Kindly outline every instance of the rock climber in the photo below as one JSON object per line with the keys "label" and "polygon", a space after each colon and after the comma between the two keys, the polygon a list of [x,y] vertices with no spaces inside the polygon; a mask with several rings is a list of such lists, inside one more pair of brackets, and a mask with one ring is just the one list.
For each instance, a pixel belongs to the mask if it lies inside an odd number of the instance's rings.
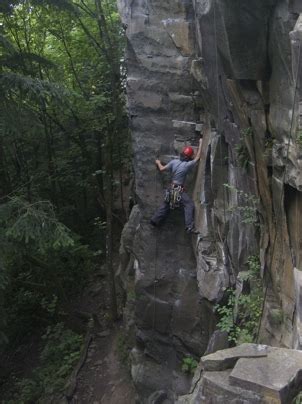
{"label": "rock climber", "polygon": [[179,159],[174,159],[164,166],[160,160],[156,159],[155,164],[160,171],[170,170],[172,174],[172,179],[170,188],[166,190],[165,200],[155,213],[151,219],[150,224],[156,227],[162,224],[167,217],[171,209],[180,206],[184,208],[185,220],[185,225],[187,233],[195,233],[194,224],[194,203],[185,190],[184,186],[187,173],[194,167],[199,160],[201,155],[202,137],[199,141],[199,146],[195,158],[193,148],[189,146],[184,147]]}

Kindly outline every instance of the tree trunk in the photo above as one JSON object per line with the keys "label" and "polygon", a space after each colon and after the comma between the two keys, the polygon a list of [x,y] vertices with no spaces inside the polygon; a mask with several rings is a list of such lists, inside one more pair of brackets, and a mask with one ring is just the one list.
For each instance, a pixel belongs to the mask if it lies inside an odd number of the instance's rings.
{"label": "tree trunk", "polygon": [[106,152],[104,157],[106,170],[105,179],[105,193],[106,213],[106,259],[107,269],[109,274],[110,290],[111,308],[111,312],[112,320],[116,321],[118,317],[117,302],[115,279],[115,273],[113,265],[113,227],[112,229],[113,221],[113,211],[112,213],[113,205],[112,173],[112,145],[109,133],[107,135],[107,142]]}

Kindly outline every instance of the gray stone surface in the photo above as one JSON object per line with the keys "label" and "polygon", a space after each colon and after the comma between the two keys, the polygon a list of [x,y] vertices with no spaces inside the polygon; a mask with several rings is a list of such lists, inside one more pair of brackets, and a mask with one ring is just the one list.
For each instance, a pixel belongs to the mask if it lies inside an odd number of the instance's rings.
{"label": "gray stone surface", "polygon": [[202,377],[199,383],[195,388],[193,393],[178,398],[176,402],[178,404],[251,404],[263,403],[260,396],[252,392],[239,387],[233,386],[230,384],[229,377],[231,370],[219,371],[221,372],[214,371],[205,373]]}
{"label": "gray stone surface", "polygon": [[300,0],[289,0],[289,6],[291,11],[295,13],[302,13],[302,4]]}
{"label": "gray stone surface", "polygon": [[[192,238],[184,232],[182,212],[173,213],[162,230],[153,229],[149,224],[150,215],[162,201],[163,189],[169,180],[167,175],[160,175],[155,167],[154,160],[157,155],[175,155],[186,144],[197,142],[196,123],[202,122],[200,115],[202,108],[197,106],[190,72],[191,62],[194,52],[194,21],[192,13],[192,5],[188,2],[177,1],[159,2],[121,0],[118,5],[125,25],[128,44],[126,57],[128,70],[127,87],[128,106],[133,143],[135,179],[135,190],[137,195],[139,215],[139,224],[129,226],[122,238],[122,251],[123,265],[120,269],[120,273],[126,273],[132,259],[135,269],[134,288],[135,298],[134,302],[137,349],[140,353],[139,360],[144,364],[142,368],[132,362],[134,383],[145,401],[154,391],[161,390],[155,369],[160,366],[164,369],[166,385],[176,386],[187,385],[181,382],[185,375],[179,376],[175,369],[180,369],[183,355],[202,355],[206,348],[210,332],[210,311],[202,311],[196,276],[196,260],[192,246]],[[131,233],[132,243],[128,243],[128,237]],[[135,234],[131,232],[135,226]]]}
{"label": "gray stone surface", "polygon": [[[214,8],[216,2],[216,23],[218,48],[223,62],[225,72],[228,77],[239,80],[260,80],[267,79],[269,75],[269,69],[267,51],[267,38],[269,26],[268,22],[272,8],[276,0],[269,0],[260,2],[254,1],[251,6],[251,0],[242,0],[238,2],[231,0],[219,0],[212,3]],[[215,25],[215,17],[213,17],[213,22]]]}
{"label": "gray stone surface", "polygon": [[274,348],[268,353],[267,357],[257,358],[239,359],[229,377],[231,384],[243,388],[253,391],[264,397],[271,398],[281,403],[288,403],[301,391],[302,383],[302,352],[298,351],[279,348]]}
{"label": "gray stone surface", "polygon": [[[300,195],[302,188],[302,150],[299,140],[302,127],[300,102],[302,98],[302,68],[298,64],[302,35],[300,0],[166,0],[119,0],[119,6],[127,36],[127,97],[134,155],[135,187],[138,203],[136,220],[132,217],[123,237],[121,274],[128,274],[135,267],[133,308],[135,312],[131,320],[137,337],[140,360],[144,362],[144,378],[134,377],[145,400],[154,392],[163,390],[154,382],[156,365],[165,367],[164,378],[173,391],[176,377],[173,372],[180,367],[182,355],[200,355],[205,351],[209,338],[215,328],[216,316],[212,306],[223,299],[226,288],[235,284],[238,273],[247,270],[247,258],[253,255],[261,256],[261,273],[269,280],[260,332],[260,342],[288,347],[301,347],[302,336],[300,307],[302,292],[299,273],[302,269],[301,245],[302,241],[302,208]],[[170,178],[155,171],[154,160],[156,155],[172,156],[178,153],[184,144],[195,144],[197,127],[203,134],[202,159],[189,184],[189,192],[193,191],[196,208],[196,226],[200,232],[199,237],[189,237],[184,233],[182,213],[174,212],[162,230],[149,229],[148,220],[162,198],[162,191]],[[249,207],[246,201],[252,195],[256,201],[257,213],[253,224],[247,221],[245,215]],[[127,289],[127,276],[121,276],[123,285]],[[224,402],[223,395],[214,402]],[[295,98],[296,77],[299,81]],[[252,128],[252,134],[246,135],[248,128]],[[235,396],[230,402],[240,402]]]}
{"label": "gray stone surface", "polygon": [[228,334],[226,331],[216,330],[215,330],[211,336],[206,350],[204,354],[205,356],[216,352],[225,349],[229,348]]}
{"label": "gray stone surface", "polygon": [[[230,371],[224,371],[220,372],[213,372],[205,373],[203,380],[203,385],[202,394],[200,403],[208,403],[210,402],[214,404],[233,403],[250,404],[261,403],[260,397],[252,391],[250,391],[240,387],[235,387],[231,385],[229,377],[230,375]],[[200,402],[196,400],[195,403]]]}
{"label": "gray stone surface", "polygon": [[[298,351],[252,344],[243,344],[241,346],[218,352],[212,355],[208,355],[201,359],[201,367],[203,367],[203,372],[197,371],[199,378],[192,383],[192,393],[179,398],[177,404],[218,403],[251,403],[274,404],[288,404],[293,399],[302,388],[302,352]],[[215,367],[207,360],[211,357],[216,358]],[[265,349],[266,355],[261,357],[261,355]]]}
{"label": "gray stone surface", "polygon": [[297,349],[302,350],[302,271],[295,268],[295,279],[296,291],[295,295],[296,299],[297,315],[295,320],[296,322],[295,332],[296,334],[294,338],[295,344],[294,348]]}
{"label": "gray stone surface", "polygon": [[264,345],[252,344],[247,343],[236,347],[222,350],[216,352],[203,357],[201,360],[201,364],[206,371],[218,371],[233,368],[237,361],[241,358],[253,358],[257,357],[259,358],[267,356],[270,349],[268,346]]}

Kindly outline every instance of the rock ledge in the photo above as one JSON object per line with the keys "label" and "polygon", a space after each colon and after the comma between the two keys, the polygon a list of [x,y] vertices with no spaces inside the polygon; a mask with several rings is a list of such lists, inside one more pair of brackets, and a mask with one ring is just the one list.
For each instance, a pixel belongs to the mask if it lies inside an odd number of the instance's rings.
{"label": "rock ledge", "polygon": [[209,403],[214,404],[230,402],[241,403],[285,404],[290,402],[302,389],[302,351],[292,350],[281,348],[276,348],[264,345],[250,344],[243,344],[237,347],[220,351],[206,356],[201,359],[201,366],[202,370],[200,380],[194,387],[193,393],[182,397],[178,400],[178,404],[186,404]]}

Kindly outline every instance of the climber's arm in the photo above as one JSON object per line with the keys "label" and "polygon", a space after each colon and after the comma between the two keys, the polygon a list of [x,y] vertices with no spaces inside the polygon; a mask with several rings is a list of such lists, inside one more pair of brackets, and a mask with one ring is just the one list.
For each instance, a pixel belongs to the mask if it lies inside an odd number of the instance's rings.
{"label": "climber's arm", "polygon": [[195,157],[193,161],[196,162],[200,159],[201,155],[202,142],[202,138],[200,138],[199,141],[199,145],[198,150]]}
{"label": "climber's arm", "polygon": [[161,160],[156,159],[158,160],[155,160],[155,162],[159,170],[162,171],[166,170],[168,167],[168,163],[167,165],[163,165],[160,161]]}

